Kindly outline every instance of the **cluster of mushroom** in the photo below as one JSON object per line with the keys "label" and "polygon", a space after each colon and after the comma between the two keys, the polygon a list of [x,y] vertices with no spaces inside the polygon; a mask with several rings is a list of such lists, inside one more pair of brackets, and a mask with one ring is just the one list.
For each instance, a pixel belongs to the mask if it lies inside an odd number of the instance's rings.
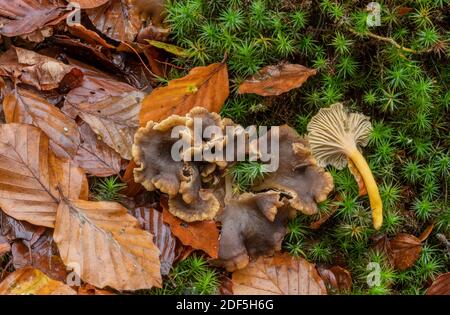
{"label": "cluster of mushroom", "polygon": [[[173,115],[158,123],[150,121],[136,133],[133,148],[133,158],[138,166],[134,171],[135,181],[142,184],[149,191],[157,190],[169,196],[169,212],[187,222],[215,219],[221,223],[221,233],[219,249],[219,257],[216,262],[230,271],[243,268],[247,265],[250,259],[263,255],[270,255],[281,249],[281,243],[287,231],[287,222],[299,211],[308,215],[318,213],[317,203],[322,202],[333,189],[332,176],[316,163],[309,148],[307,140],[298,135],[295,130],[286,125],[279,127],[276,134],[279,138],[279,155],[280,161],[278,169],[270,173],[260,182],[251,187],[251,191],[237,196],[230,192],[227,177],[227,169],[236,161],[213,160],[205,158],[199,160],[191,159],[196,151],[214,147],[226,149],[227,145],[232,145],[226,135],[222,137],[215,135],[205,139],[203,132],[204,128],[214,125],[224,131],[226,126],[235,126],[237,130],[244,130],[228,119],[221,119],[219,115],[198,107],[193,109],[185,116]],[[189,150],[184,150],[177,159],[173,158],[173,148],[178,139],[172,137],[174,130],[181,127],[181,134],[191,146]],[[196,118],[202,121],[203,130],[197,130],[192,126]],[[269,139],[273,136],[273,127],[265,136]],[[196,137],[201,139],[200,146],[193,141]],[[246,155],[252,145],[246,142]]]}

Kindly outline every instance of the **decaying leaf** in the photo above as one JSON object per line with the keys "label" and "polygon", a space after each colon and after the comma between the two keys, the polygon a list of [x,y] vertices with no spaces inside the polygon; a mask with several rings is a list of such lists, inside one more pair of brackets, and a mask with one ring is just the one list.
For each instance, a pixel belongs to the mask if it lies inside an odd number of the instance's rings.
{"label": "decaying leaf", "polygon": [[9,77],[13,80],[33,86],[39,90],[51,90],[57,88],[71,89],[80,86],[83,74],[78,68],[71,66],[65,64],[52,58],[36,53],[32,51],[17,47],[12,47],[0,56],[0,75]]}
{"label": "decaying leaf", "polygon": [[159,121],[172,115],[185,115],[193,108],[197,106],[203,107],[207,109],[211,112],[219,112],[229,94],[229,90],[228,73],[226,63],[215,63],[205,67],[197,67],[191,70],[188,75],[182,78],[170,81],[167,86],[156,89],[144,99],[140,116],[140,120],[141,126],[145,126],[148,121]]}
{"label": "decaying leaf", "polygon": [[78,295],[112,295],[115,293],[105,290],[99,289],[89,284],[84,284],[80,287],[79,287],[77,291]]}
{"label": "decaying leaf", "polygon": [[39,128],[49,137],[51,146],[53,151],[58,157],[65,158],[69,158],[74,157],[78,150],[80,143],[80,135],[77,125],[73,119],[63,113],[56,107],[46,101],[43,97],[32,91],[20,88],[17,88],[4,98],[3,105],[5,117],[7,123],[16,123],[31,124]]}
{"label": "decaying leaf", "polygon": [[239,94],[252,93],[264,96],[276,96],[299,87],[311,76],[316,74],[316,69],[310,69],[301,65],[284,63],[284,64],[268,66],[262,69],[255,75],[252,78],[245,81],[240,85],[238,92]]}
{"label": "decaying leaf", "polygon": [[98,7],[104,4],[110,0],[77,0],[77,2],[80,6],[80,8],[85,9],[90,9]]}
{"label": "decaying leaf", "polygon": [[327,287],[337,290],[339,292],[350,292],[352,287],[352,279],[351,275],[349,271],[339,266],[334,266],[328,269],[326,268],[318,268],[318,271],[321,277],[324,281]]}
{"label": "decaying leaf", "polygon": [[8,19],[3,20],[4,25],[0,28],[0,34],[8,37],[12,37],[31,33],[47,26],[51,26],[57,24],[68,16],[69,12],[47,0],[0,0],[0,15]]}
{"label": "decaying leaf", "polygon": [[68,25],[68,29],[71,34],[77,37],[82,39],[88,43],[95,46],[95,45],[99,45],[106,48],[112,49],[116,48],[114,46],[107,43],[105,39],[104,39],[99,35],[95,32],[91,30],[86,28],[84,25],[80,24],[70,24],[72,25]]}
{"label": "decaying leaf", "polygon": [[11,247],[8,241],[4,236],[0,235],[0,258],[5,254],[11,251]]}
{"label": "decaying leaf", "polygon": [[180,219],[174,216],[167,210],[167,206],[163,204],[163,219],[170,227],[173,233],[181,242],[184,245],[190,246],[195,249],[201,250],[208,254],[212,258],[218,258],[219,240],[219,230],[216,223],[212,220],[187,223]]}
{"label": "decaying leaf", "polygon": [[50,231],[43,235],[32,245],[27,246],[22,240],[16,240],[12,246],[12,253],[13,265],[16,270],[27,266],[31,266],[45,273],[45,274],[53,279],[60,281],[65,282],[67,277],[67,270],[60,257]]}
{"label": "decaying leaf", "polygon": [[141,108],[141,100],[145,97],[143,93],[138,91],[129,85],[115,80],[96,71],[85,70],[85,77],[80,87],[72,90],[68,93],[63,111],[72,117],[78,116],[85,121],[100,138],[100,140],[104,142],[118,153],[125,159],[130,160],[134,134],[139,126],[138,116]]}
{"label": "decaying leaf", "polygon": [[360,173],[354,164],[350,159],[346,159],[348,160],[348,167],[355,180],[357,183],[359,196],[362,196],[367,195],[367,190],[363,179]]}
{"label": "decaying leaf", "polygon": [[402,233],[397,235],[394,239],[390,240],[390,256],[392,257],[394,265],[398,270],[405,270],[413,266],[420,255],[422,248],[421,241],[416,237],[412,235]]}
{"label": "decaying leaf", "polygon": [[31,267],[26,267],[15,271],[11,274],[0,283],[0,295],[76,295],[76,291],[67,285],[59,281],[53,280],[40,271]]}
{"label": "decaying leaf", "polygon": [[100,142],[99,138],[86,123],[82,123],[78,128],[81,136],[81,144],[74,159],[78,164],[82,168],[88,173],[100,177],[104,177],[120,173],[121,168],[121,156],[111,148],[101,141]]}
{"label": "decaying leaf", "polygon": [[0,128],[0,175],[2,179],[0,185],[0,207],[9,215],[19,220],[24,220],[36,225],[54,227],[56,211],[62,194],[69,198],[87,198],[88,190],[86,175],[74,163],[68,160],[64,161],[56,158],[49,148],[49,138],[35,126],[19,124],[2,124]]}
{"label": "decaying leaf", "polygon": [[0,235],[4,236],[7,240],[7,241],[11,243],[17,240],[21,240],[25,244],[28,246],[31,246],[45,233],[46,229],[45,227],[33,225],[27,222],[17,220],[7,215],[2,211],[0,211]]}
{"label": "decaying leaf", "polygon": [[171,269],[175,256],[175,251],[176,241],[168,225],[163,222],[163,214],[153,208],[142,207],[131,210],[132,215],[137,218],[142,229],[149,231],[153,235],[153,239],[160,252],[161,272],[162,275],[167,275]]}
{"label": "decaying leaf", "polygon": [[109,287],[119,290],[131,290],[146,289],[154,287],[160,287],[162,282],[160,270],[159,251],[154,243],[152,234],[140,229],[137,219],[127,213],[127,209],[117,203],[109,202],[95,202],[79,200],[66,200],[60,203],[57,214],[54,235],[54,239],[57,244],[61,257],[65,264],[71,266],[81,279],[99,288]]}
{"label": "decaying leaf", "polygon": [[147,42],[154,47],[158,48],[177,56],[182,57],[186,57],[188,56],[188,52],[184,49],[178,46],[177,46],[163,42],[154,40],[148,40],[147,38],[146,42]]}
{"label": "decaying leaf", "polygon": [[111,38],[119,42],[128,41],[132,42],[134,40],[142,25],[142,22],[136,9],[130,2],[129,0],[112,0],[99,7],[87,10],[90,19],[99,31]]}
{"label": "decaying leaf", "polygon": [[326,295],[327,293],[325,285],[323,281],[320,277],[314,265],[301,258],[294,258],[285,254],[279,254],[273,257],[262,257],[251,263],[244,269],[236,271],[232,274],[233,290],[234,295]]}
{"label": "decaying leaf", "polygon": [[436,279],[428,289],[426,293],[428,295],[450,295],[450,272],[443,274],[436,278]]}

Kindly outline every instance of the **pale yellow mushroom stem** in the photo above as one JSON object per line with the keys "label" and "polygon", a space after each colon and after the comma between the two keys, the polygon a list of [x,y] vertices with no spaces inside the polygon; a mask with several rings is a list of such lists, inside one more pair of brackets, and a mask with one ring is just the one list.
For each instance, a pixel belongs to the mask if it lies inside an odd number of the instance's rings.
{"label": "pale yellow mushroom stem", "polygon": [[381,226],[383,221],[382,202],[379,192],[378,187],[376,183],[372,173],[363,155],[359,151],[358,149],[354,149],[349,153],[348,157],[354,164],[362,177],[367,190],[372,211],[372,218],[374,227],[377,231]]}

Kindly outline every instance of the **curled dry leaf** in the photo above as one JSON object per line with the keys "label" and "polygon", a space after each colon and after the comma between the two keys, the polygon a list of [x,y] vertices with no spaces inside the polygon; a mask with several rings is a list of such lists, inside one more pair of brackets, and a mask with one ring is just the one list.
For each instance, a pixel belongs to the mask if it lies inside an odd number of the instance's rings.
{"label": "curled dry leaf", "polygon": [[0,235],[2,235],[11,243],[17,240],[21,240],[25,244],[28,246],[31,246],[45,233],[46,229],[45,227],[33,225],[27,222],[17,220],[7,215],[2,211],[0,211]]}
{"label": "curled dry leaf", "polygon": [[31,266],[43,272],[53,279],[60,281],[65,282],[67,278],[67,273],[66,268],[59,255],[55,241],[54,243],[50,231],[43,235],[31,246],[27,246],[22,240],[16,240],[12,246],[12,253],[13,265],[16,270],[27,266]]}
{"label": "curled dry leaf", "polygon": [[57,88],[67,90],[75,88],[81,84],[83,75],[79,69],[65,64],[52,58],[18,47],[11,47],[9,50],[0,56],[0,75],[10,77],[12,80],[31,85],[40,90],[51,90]]}
{"label": "curled dry leaf", "polygon": [[79,198],[86,199],[88,194],[88,188],[86,176],[74,163],[68,160],[64,161],[57,158],[49,149],[49,139],[44,133],[34,126],[18,124],[2,124],[0,128],[0,175],[2,179],[0,185],[0,207],[9,215],[19,220],[24,220],[36,225],[54,227],[56,211],[62,194],[69,198]]}
{"label": "curled dry leaf", "polygon": [[100,35],[95,32],[91,30],[86,28],[84,25],[80,24],[72,24],[67,26],[70,33],[74,36],[82,39],[88,43],[95,46],[98,45],[110,49],[114,49],[115,47],[114,46],[107,43],[105,39],[103,39]]}
{"label": "curled dry leaf", "polygon": [[54,239],[58,246],[61,257],[65,264],[72,267],[82,280],[100,288],[109,287],[119,290],[131,290],[146,289],[154,287],[161,287],[161,278],[159,256],[159,250],[153,242],[153,237],[151,233],[140,229],[137,219],[127,213],[127,209],[117,203],[109,202],[95,202],[79,200],[65,200],[60,203],[57,214],[54,235]]}
{"label": "curled dry leaf", "polygon": [[11,274],[0,283],[0,294],[3,295],[76,295],[76,291],[62,282],[54,280],[50,278],[40,271],[31,267],[26,267],[15,271]]}
{"label": "curled dry leaf", "polygon": [[171,268],[175,257],[175,252],[176,240],[172,234],[169,226],[163,222],[163,214],[153,208],[142,207],[131,210],[132,215],[138,219],[141,228],[153,234],[153,239],[160,252],[161,274],[165,275],[169,274]]}
{"label": "curled dry leaf", "polygon": [[74,159],[78,164],[82,168],[88,173],[100,177],[104,177],[120,173],[121,168],[121,156],[103,142],[99,140],[99,138],[86,123],[82,123],[78,128],[81,136],[81,144]]}
{"label": "curled dry leaf", "polygon": [[35,92],[17,87],[10,94],[6,95],[3,101],[3,105],[6,123],[16,123],[31,124],[41,129],[50,139],[50,145],[53,151],[58,157],[65,158],[69,158],[74,157],[78,150],[80,143],[80,135],[77,125],[73,119],[63,113],[55,106],[51,104]]}
{"label": "curled dry leaf", "polygon": [[240,85],[238,92],[240,94],[252,93],[264,96],[276,96],[299,87],[311,76],[316,75],[316,70],[307,68],[307,67],[301,65],[284,63],[279,65],[271,65],[263,68],[255,75],[252,78],[245,81]]}
{"label": "curled dry leaf", "polygon": [[336,290],[340,292],[347,292],[351,291],[352,285],[352,279],[351,275],[349,271],[339,266],[334,266],[328,269],[324,268],[317,268],[320,275],[325,282],[327,286]]}
{"label": "curled dry leaf", "polygon": [[219,249],[219,258],[216,263],[223,266],[229,271],[245,268],[248,264],[251,258],[256,258],[262,255],[272,255],[277,251],[281,250],[281,244],[284,237],[287,232],[287,223],[290,213],[290,209],[284,206],[280,199],[279,193],[271,191],[254,195],[254,194],[247,193],[240,196],[239,199],[230,200],[226,200],[224,211],[218,216],[222,226]]}
{"label": "curled dry leaf", "polygon": [[234,295],[326,295],[327,293],[325,285],[323,281],[320,277],[314,265],[301,258],[294,258],[286,254],[278,254],[273,257],[262,257],[251,263],[244,269],[236,271],[232,274],[233,289]]}
{"label": "curled dry leaf", "polygon": [[131,4],[129,0],[112,0],[99,7],[92,9],[86,10],[91,22],[95,25],[98,30],[107,36],[119,42],[126,41],[132,42],[135,38],[142,26],[142,22],[136,9]]}
{"label": "curled dry leaf", "polygon": [[5,254],[11,251],[11,247],[8,241],[4,236],[0,235],[0,258]]}
{"label": "curled dry leaf", "polygon": [[436,279],[428,289],[426,293],[428,295],[450,295],[450,272],[441,275],[438,277]]}
{"label": "curled dry leaf", "polygon": [[163,205],[163,219],[170,227],[174,235],[180,240],[183,245],[190,246],[195,249],[201,250],[208,254],[212,258],[218,258],[219,238],[219,230],[216,223],[212,220],[206,221],[188,223],[174,216],[167,210],[167,206]]}
{"label": "curled dry leaf", "polygon": [[0,16],[8,18],[2,21],[4,25],[0,29],[0,34],[8,37],[12,37],[22,35],[29,34],[47,26],[52,26],[57,24],[67,17],[71,13],[62,8],[57,6],[48,0],[0,0]]}
{"label": "curled dry leaf", "polygon": [[140,116],[140,120],[141,126],[145,126],[148,121],[159,121],[172,115],[186,115],[193,107],[200,106],[205,108],[212,112],[219,112],[223,105],[229,94],[229,90],[228,73],[226,63],[216,63],[203,67],[197,67],[191,70],[187,76],[174,80],[170,81],[167,86],[156,89],[144,99]]}
{"label": "curled dry leaf", "polygon": [[80,87],[72,90],[67,95],[63,111],[72,117],[78,116],[88,124],[91,128],[100,138],[104,142],[118,153],[125,159],[130,160],[134,134],[139,126],[138,116],[141,108],[141,104],[144,94],[138,91],[129,85],[115,80],[101,73],[89,70],[84,70],[85,76]]}
{"label": "curled dry leaf", "polygon": [[393,261],[395,267],[399,270],[405,270],[413,266],[419,257],[422,249],[421,241],[416,237],[412,235],[402,233],[397,235],[394,239],[390,240],[390,255]]}

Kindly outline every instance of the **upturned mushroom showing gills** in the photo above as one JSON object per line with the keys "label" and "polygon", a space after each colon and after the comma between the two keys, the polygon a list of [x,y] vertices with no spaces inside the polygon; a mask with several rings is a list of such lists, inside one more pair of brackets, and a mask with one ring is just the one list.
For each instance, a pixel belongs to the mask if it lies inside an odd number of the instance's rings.
{"label": "upturned mushroom showing gills", "polygon": [[332,165],[338,169],[346,167],[349,159],[352,162],[361,175],[367,190],[372,211],[372,217],[374,228],[378,229],[381,227],[383,219],[382,210],[382,202],[376,182],[370,169],[365,159],[361,153],[360,148],[366,146],[372,127],[368,117],[358,113],[349,113],[340,102],[327,108],[321,109],[312,119],[307,128],[308,132],[308,138],[311,149],[320,166]]}

